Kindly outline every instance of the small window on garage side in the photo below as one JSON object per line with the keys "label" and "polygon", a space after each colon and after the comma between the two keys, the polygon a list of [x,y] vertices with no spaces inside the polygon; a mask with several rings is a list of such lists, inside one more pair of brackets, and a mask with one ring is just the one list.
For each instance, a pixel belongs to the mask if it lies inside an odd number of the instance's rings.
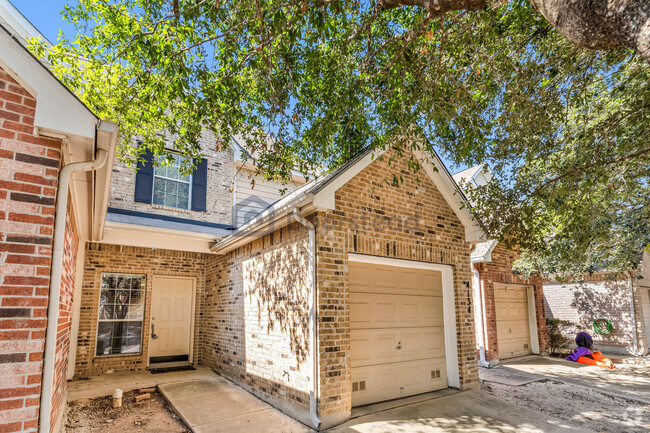
{"label": "small window on garage side", "polygon": [[146,287],[144,275],[113,273],[103,273],[101,277],[98,324],[97,331],[96,356],[103,356],[125,354],[140,354],[142,350],[142,336],[145,305],[145,297]]}
{"label": "small window on garage side", "polygon": [[181,175],[180,168],[182,159],[179,154],[170,154],[174,161],[169,165],[162,165],[166,160],[166,156],[155,157],[157,163],[154,167],[153,192],[153,204],[172,207],[182,209],[190,209],[191,183],[191,175]]}

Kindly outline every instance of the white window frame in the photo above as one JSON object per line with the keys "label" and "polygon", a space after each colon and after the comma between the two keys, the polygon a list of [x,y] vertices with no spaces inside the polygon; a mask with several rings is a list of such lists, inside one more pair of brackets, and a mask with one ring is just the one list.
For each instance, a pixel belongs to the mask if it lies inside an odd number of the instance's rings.
{"label": "white window frame", "polygon": [[[100,280],[98,298],[97,325],[95,331],[95,345],[93,355],[94,358],[103,358],[119,356],[140,356],[143,354],[144,344],[144,335],[145,325],[147,288],[146,287],[147,278],[146,274],[135,274],[115,272],[100,272]],[[101,283],[105,275],[112,275],[124,277],[143,277],[143,285],[142,289],[144,300],[142,319],[100,319],[101,307],[101,294],[102,292]],[[103,322],[142,322],[140,341],[140,352],[108,354],[97,355],[99,324]]]}
{"label": "white window frame", "polygon": [[[158,174],[157,175],[157,170],[158,166],[156,165],[155,156],[153,170],[151,194],[152,194],[151,201],[152,204],[158,206],[162,206],[175,208],[183,210],[191,210],[192,193],[193,175],[191,174],[188,176],[189,180],[187,181],[171,178]],[[163,179],[161,180],[175,182],[189,185],[188,191],[188,195],[187,206],[185,207],[169,206],[164,204],[154,203],[154,195],[156,178]],[[175,155],[181,155],[176,153],[172,153]]]}

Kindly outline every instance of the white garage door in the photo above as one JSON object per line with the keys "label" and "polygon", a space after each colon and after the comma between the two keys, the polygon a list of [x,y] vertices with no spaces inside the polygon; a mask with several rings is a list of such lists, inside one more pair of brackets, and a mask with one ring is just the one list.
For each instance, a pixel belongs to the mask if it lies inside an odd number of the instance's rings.
{"label": "white garage door", "polygon": [[495,296],[496,318],[499,359],[504,359],[532,354],[528,314],[527,286],[511,284],[500,284],[494,283]]}
{"label": "white garage door", "polygon": [[443,319],[442,277],[440,272],[435,271],[356,262],[349,262],[351,346],[352,402],[355,406],[427,392],[447,387]]}

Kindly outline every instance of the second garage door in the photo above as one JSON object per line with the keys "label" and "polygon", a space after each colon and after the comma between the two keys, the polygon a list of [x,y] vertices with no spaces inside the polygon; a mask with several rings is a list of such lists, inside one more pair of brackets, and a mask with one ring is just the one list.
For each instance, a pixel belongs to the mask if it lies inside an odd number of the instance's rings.
{"label": "second garage door", "polygon": [[352,405],[356,406],[447,388],[443,318],[442,277],[439,271],[355,262],[349,262],[352,396]]}
{"label": "second garage door", "polygon": [[528,315],[527,286],[511,284],[500,284],[494,283],[495,296],[497,335],[499,359],[504,359],[531,354],[530,328]]}

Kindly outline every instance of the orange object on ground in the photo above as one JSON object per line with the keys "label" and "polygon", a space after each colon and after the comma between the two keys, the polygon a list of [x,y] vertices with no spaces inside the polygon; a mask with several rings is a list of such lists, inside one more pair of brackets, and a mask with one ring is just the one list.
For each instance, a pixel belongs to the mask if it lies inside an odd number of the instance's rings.
{"label": "orange object on ground", "polygon": [[598,366],[603,368],[612,369],[616,368],[612,361],[608,358],[604,357],[600,351],[592,351],[591,357],[587,356],[580,356],[576,362],[585,364],[590,365]]}

